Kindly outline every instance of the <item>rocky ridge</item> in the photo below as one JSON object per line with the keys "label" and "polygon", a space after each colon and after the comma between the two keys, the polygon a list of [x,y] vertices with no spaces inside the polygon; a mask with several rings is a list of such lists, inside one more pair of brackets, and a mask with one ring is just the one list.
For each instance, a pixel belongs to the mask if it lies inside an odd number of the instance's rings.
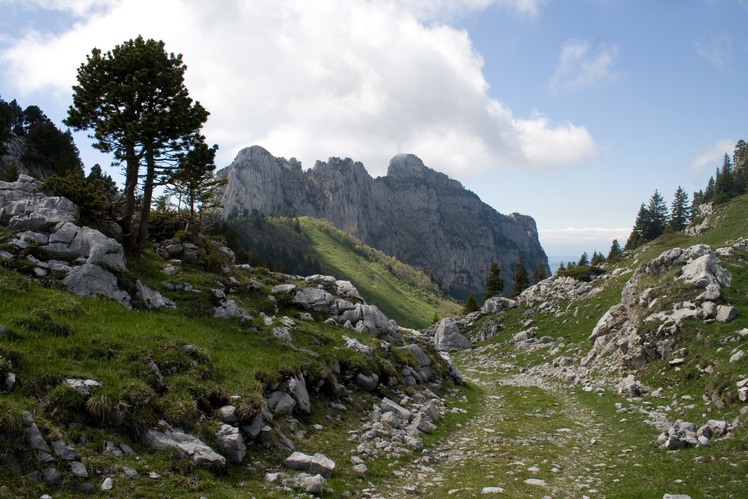
{"label": "rocky ridge", "polygon": [[386,176],[373,179],[361,164],[348,159],[331,158],[326,162],[318,162],[311,170],[304,172],[297,161],[274,157],[262,147],[254,146],[241,150],[233,163],[221,172],[229,181],[223,196],[224,218],[262,213],[269,215],[302,216],[324,219],[371,246],[414,266],[427,269],[447,288],[458,296],[484,289],[486,275],[491,262],[498,262],[508,290],[518,257],[522,255],[531,273],[540,264],[547,266],[547,258],[539,243],[536,225],[532,218],[515,213],[507,216],[498,213],[454,180],[425,166],[420,159],[412,155],[399,155],[392,159]]}

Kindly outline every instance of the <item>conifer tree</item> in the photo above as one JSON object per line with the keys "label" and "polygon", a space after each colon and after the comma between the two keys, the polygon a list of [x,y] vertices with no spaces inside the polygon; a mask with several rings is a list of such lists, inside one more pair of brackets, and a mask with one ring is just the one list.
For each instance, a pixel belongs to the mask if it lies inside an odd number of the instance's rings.
{"label": "conifer tree", "polygon": [[589,260],[587,252],[584,252],[581,256],[577,264],[579,266],[589,265]]}
{"label": "conifer tree", "polygon": [[520,253],[515,268],[515,272],[513,277],[514,283],[513,288],[513,292],[515,296],[519,295],[521,292],[530,286],[529,276],[523,259]]}
{"label": "conifer tree", "polygon": [[563,260],[559,265],[557,269],[557,273],[560,272],[565,271],[566,269],[566,267],[564,265]]}
{"label": "conifer tree", "polygon": [[542,281],[547,278],[547,270],[545,265],[541,263],[537,268],[533,274],[532,280],[534,284],[538,284],[537,283]]}
{"label": "conifer tree", "polygon": [[602,254],[602,253],[595,251],[591,260],[591,265],[593,266],[597,266],[602,264],[605,262],[605,258]]}
{"label": "conifer tree", "polygon": [[492,262],[490,266],[489,272],[485,282],[487,290],[484,296],[484,301],[489,298],[500,295],[504,287],[504,282],[500,275],[500,268],[496,262]]}
{"label": "conifer tree", "polygon": [[622,256],[623,252],[617,239],[613,241],[607,257],[607,261],[614,261],[618,259]]}
{"label": "conifer tree", "polygon": [[713,198],[714,202],[718,204],[723,203],[734,197],[736,191],[732,163],[729,156],[725,152],[722,169],[716,172],[716,177],[714,185],[714,194]]}
{"label": "conifer tree", "polygon": [[690,211],[688,195],[680,185],[675,193],[673,201],[671,205],[671,215],[668,224],[674,231],[683,231],[687,225],[690,219]]}
{"label": "conifer tree", "polygon": [[[153,193],[164,177],[169,175],[175,167],[181,154],[190,149],[200,137],[199,131],[209,114],[201,105],[190,98],[184,83],[185,67],[181,55],[167,54],[162,41],[146,40],[140,37],[120,44],[106,54],[95,47],[84,64],[79,67],[77,77],[78,85],[74,86],[73,103],[64,122],[75,130],[94,129],[94,147],[104,152],[114,153],[114,159],[124,165],[125,181],[123,214],[119,221],[126,249],[139,254],[145,247]],[[138,184],[142,185],[142,201],[137,232],[135,228]]]}
{"label": "conifer tree", "polygon": [[465,305],[463,309],[463,316],[473,312],[481,310],[477,302],[474,297],[472,292],[469,292],[466,301]]}
{"label": "conifer tree", "polygon": [[663,233],[668,220],[668,210],[663,198],[657,189],[650,199],[647,209],[649,216],[648,224],[644,236],[647,241],[653,240],[660,236]]}

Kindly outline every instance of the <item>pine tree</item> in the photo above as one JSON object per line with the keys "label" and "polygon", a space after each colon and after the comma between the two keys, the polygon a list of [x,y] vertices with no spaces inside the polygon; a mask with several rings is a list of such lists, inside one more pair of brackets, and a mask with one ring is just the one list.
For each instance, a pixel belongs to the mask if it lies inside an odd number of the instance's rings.
{"label": "pine tree", "polygon": [[614,261],[618,259],[622,256],[623,252],[617,239],[613,241],[607,257],[607,261]]}
{"label": "pine tree", "polygon": [[542,281],[547,278],[548,273],[545,265],[541,263],[537,268],[534,273],[532,279],[533,283],[537,284],[537,283]]}
{"label": "pine tree", "polygon": [[530,286],[530,283],[525,263],[520,253],[515,268],[515,273],[513,277],[514,283],[513,288],[513,292],[515,296],[519,295],[521,292]]}
{"label": "pine tree", "polygon": [[[172,172],[181,154],[190,149],[199,135],[199,131],[209,114],[201,105],[190,98],[184,83],[185,66],[182,56],[166,53],[163,41],[145,40],[140,36],[120,44],[106,54],[95,47],[84,64],[79,67],[77,76],[78,84],[73,87],[73,104],[69,109],[65,124],[76,130],[93,129],[96,142],[92,145],[103,152],[114,153],[115,160],[125,166],[124,210],[120,222],[126,249],[139,254],[146,246],[148,223],[154,189]],[[138,187],[143,192],[138,229],[135,229]]]}
{"label": "pine tree", "polygon": [[714,194],[713,198],[714,202],[718,204],[726,202],[734,196],[735,192],[735,184],[732,163],[728,154],[725,153],[722,168],[716,172],[716,177],[714,185]]}
{"label": "pine tree", "polygon": [[680,185],[675,193],[673,201],[671,205],[671,215],[668,224],[674,231],[683,231],[687,225],[690,219],[690,211],[688,195]]}
{"label": "pine tree", "polygon": [[581,256],[577,264],[578,266],[582,266],[589,265],[589,258],[587,252],[584,252]]}
{"label": "pine tree", "polygon": [[566,269],[566,267],[564,265],[563,260],[559,265],[557,269],[557,273],[560,272],[565,271]]}
{"label": "pine tree", "polygon": [[504,282],[500,275],[500,268],[496,262],[492,262],[490,266],[489,272],[485,282],[487,290],[484,296],[484,301],[489,298],[500,295],[503,290]]}
{"label": "pine tree", "polygon": [[597,266],[602,264],[605,262],[605,258],[602,253],[595,251],[591,260],[591,265],[593,266]]}
{"label": "pine tree", "polygon": [[645,242],[645,234],[647,229],[648,221],[650,217],[649,213],[644,203],[642,203],[638,212],[633,229],[625,245],[625,250],[633,250]]}
{"label": "pine tree", "polygon": [[465,315],[481,310],[477,302],[474,297],[472,292],[469,292],[466,301],[465,305],[463,309],[463,315]]}
{"label": "pine tree", "polygon": [[655,239],[663,233],[668,220],[668,210],[663,198],[657,189],[650,199],[647,209],[649,216],[648,224],[644,233],[645,240],[650,241]]}

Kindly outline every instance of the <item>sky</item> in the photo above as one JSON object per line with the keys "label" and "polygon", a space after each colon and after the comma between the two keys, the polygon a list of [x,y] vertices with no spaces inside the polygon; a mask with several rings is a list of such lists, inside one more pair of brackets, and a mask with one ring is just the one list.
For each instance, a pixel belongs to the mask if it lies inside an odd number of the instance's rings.
{"label": "sky", "polygon": [[[431,168],[449,175],[501,213],[519,212],[534,217],[547,255],[577,257],[583,252],[607,254],[614,238],[624,245],[640,206],[658,189],[669,205],[679,185],[689,193],[702,189],[740,139],[747,139],[745,90],[748,79],[748,0],[349,0],[0,0],[0,95],[6,102],[15,98],[21,106],[38,105],[60,128],[71,104],[77,71],[95,46],[105,52],[138,35],[164,41],[166,51],[184,55],[186,88],[211,114],[203,130],[209,144],[218,144],[217,167],[228,166],[241,148],[258,144],[277,156],[298,158],[306,169],[333,156],[361,161],[373,177],[385,175],[391,157],[405,152],[417,155]],[[86,130],[73,134],[86,166],[111,164],[111,157],[93,150]]]}

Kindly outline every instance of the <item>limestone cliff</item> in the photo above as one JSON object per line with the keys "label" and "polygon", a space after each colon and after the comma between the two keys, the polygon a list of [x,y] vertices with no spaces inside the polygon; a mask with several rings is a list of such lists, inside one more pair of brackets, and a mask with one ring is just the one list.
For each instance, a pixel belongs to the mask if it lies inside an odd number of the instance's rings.
{"label": "limestone cliff", "polygon": [[224,218],[247,215],[255,211],[269,215],[308,216],[327,220],[367,244],[412,265],[427,269],[455,296],[463,297],[470,291],[482,293],[490,264],[495,261],[499,264],[507,289],[511,289],[515,263],[521,253],[530,274],[541,264],[547,265],[547,258],[539,242],[536,225],[531,217],[518,214],[501,215],[456,181],[427,167],[415,155],[398,155],[392,159],[386,176],[373,179],[361,163],[347,159],[331,158],[326,162],[318,162],[311,170],[303,171],[299,162],[275,157],[261,147],[253,146],[239,152],[233,163],[221,172],[230,180],[223,197]]}

